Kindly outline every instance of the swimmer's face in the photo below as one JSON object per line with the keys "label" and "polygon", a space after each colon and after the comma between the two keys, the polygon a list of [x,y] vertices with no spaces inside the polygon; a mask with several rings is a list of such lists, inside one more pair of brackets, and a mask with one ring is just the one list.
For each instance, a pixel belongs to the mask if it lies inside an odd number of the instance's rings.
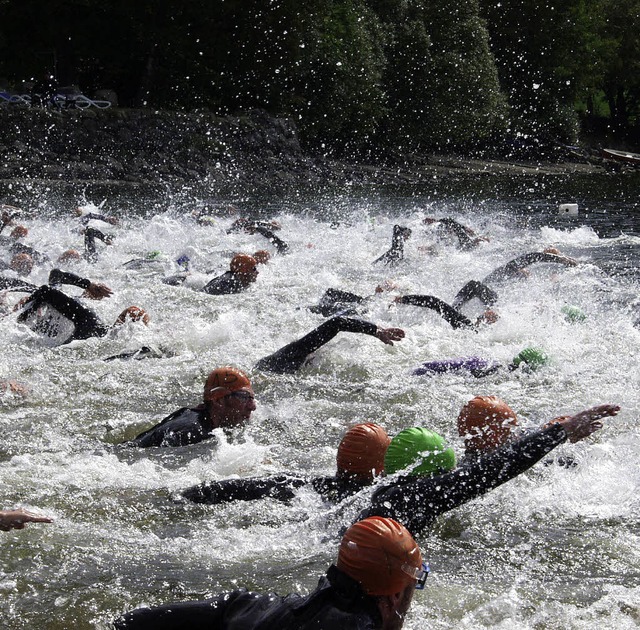
{"label": "swimmer's face", "polygon": [[249,389],[243,389],[231,393],[223,397],[220,402],[222,407],[221,411],[223,416],[222,426],[229,427],[237,426],[243,424],[249,420],[252,412],[256,409],[255,397],[253,391]]}

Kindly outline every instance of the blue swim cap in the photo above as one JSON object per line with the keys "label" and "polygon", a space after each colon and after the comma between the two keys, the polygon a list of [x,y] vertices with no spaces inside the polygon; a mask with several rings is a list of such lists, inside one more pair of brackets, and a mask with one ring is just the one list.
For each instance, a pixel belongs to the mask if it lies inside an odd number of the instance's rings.
{"label": "blue swim cap", "polygon": [[455,454],[452,448],[447,448],[444,440],[439,434],[421,427],[416,427],[403,430],[392,439],[386,452],[384,463],[384,469],[387,474],[392,474],[399,471],[407,469],[411,475],[435,475],[453,469],[456,464]]}

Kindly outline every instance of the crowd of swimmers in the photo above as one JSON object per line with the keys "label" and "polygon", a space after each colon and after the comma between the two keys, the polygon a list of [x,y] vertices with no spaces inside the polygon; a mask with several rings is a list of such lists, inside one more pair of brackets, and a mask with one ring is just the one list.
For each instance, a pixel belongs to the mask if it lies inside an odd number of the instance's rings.
{"label": "crowd of swimmers", "polygon": [[[523,431],[516,414],[505,401],[493,396],[475,396],[466,403],[457,417],[457,430],[466,448],[460,461],[441,435],[425,427],[408,427],[391,437],[380,424],[357,423],[346,431],[336,449],[336,474],[315,477],[293,470],[266,477],[222,479],[182,490],[185,501],[212,504],[265,499],[290,501],[302,487],[313,490],[325,501],[337,505],[357,497],[358,514],[341,538],[336,560],[310,595],[261,595],[240,588],[209,599],[133,609],[115,621],[117,630],[199,628],[354,628],[401,629],[416,589],[423,588],[430,570],[415,540],[439,515],[478,497],[528,470],[563,443],[581,441],[603,427],[602,419],[618,414],[619,406],[605,403],[570,415],[551,418],[539,429]],[[22,242],[29,230],[16,222],[18,209],[4,206],[0,231],[11,230],[0,242],[5,254],[5,271],[0,274],[0,290],[26,293],[13,310],[5,303],[5,311],[41,335],[56,338],[62,343],[104,335],[111,329],[79,300],[59,289],[66,284],[82,289],[86,297],[98,300],[111,297],[111,288],[62,268],[83,257],[91,263],[99,256],[96,239],[111,247],[115,238],[88,224],[94,220],[113,226],[118,221],[101,213],[79,211],[85,242],[85,253],[68,250],[55,261]],[[227,364],[211,371],[204,383],[202,401],[194,407],[182,407],[125,442],[121,448],[161,448],[184,447],[206,441],[214,448],[221,432],[231,435],[249,421],[258,404],[249,373]],[[406,336],[401,328],[379,326],[363,319],[371,298],[330,287],[311,310],[328,318],[320,326],[256,362],[255,370],[280,373],[296,372],[320,348],[341,332],[362,333],[392,345]],[[453,327],[475,329],[496,322],[499,284],[508,279],[526,277],[530,264],[549,263],[575,267],[578,262],[552,249],[521,255],[480,280],[472,280],[463,286],[449,303],[434,295],[395,295],[391,304],[432,309]],[[258,265],[267,263],[271,254],[261,249],[254,254],[239,252],[231,257],[228,270],[202,284],[200,290],[211,295],[235,294],[249,289],[259,276]],[[478,247],[489,239],[452,219],[427,217],[423,223],[464,250]],[[478,377],[496,372],[503,366],[475,356],[424,363],[414,374],[433,374],[462,369]],[[281,226],[277,222],[237,218],[227,231],[262,235],[280,256],[290,249],[277,233]],[[28,523],[49,523],[53,519],[21,508],[0,511],[0,530],[21,529]],[[397,224],[393,229],[391,248],[373,263],[396,266],[404,259],[404,245],[413,231]],[[526,364],[532,370],[545,364],[547,356],[537,348],[525,348],[505,367],[512,370]],[[113,326],[129,321],[147,324],[150,316],[138,305],[124,309]],[[165,284],[176,286],[187,283],[192,273],[188,258],[178,261],[179,272],[164,278]],[[47,284],[37,286],[28,280],[34,265],[49,268]],[[485,310],[473,321],[460,310],[466,303],[477,298]],[[0,383],[7,392],[27,396],[27,388],[9,379]],[[141,267],[154,261],[153,256],[128,262],[129,268]],[[373,295],[394,291],[395,285],[382,283]],[[213,218],[205,212],[193,217],[204,225]]]}

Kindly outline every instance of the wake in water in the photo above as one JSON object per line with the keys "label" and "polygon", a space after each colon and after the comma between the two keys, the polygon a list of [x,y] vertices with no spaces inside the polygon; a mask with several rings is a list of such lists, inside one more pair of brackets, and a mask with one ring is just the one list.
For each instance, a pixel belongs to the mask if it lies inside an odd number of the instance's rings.
{"label": "wake in water", "polygon": [[[79,299],[104,322],[113,323],[126,305],[136,304],[150,316],[148,326],[130,320],[106,335],[49,347],[11,311],[21,294],[9,293],[1,334],[4,350],[0,374],[31,389],[26,400],[9,391],[3,397],[0,469],[5,507],[24,505],[55,516],[55,523],[3,537],[3,613],[7,627],[105,627],[117,615],[140,604],[192,599],[238,586],[265,591],[309,590],[335,556],[335,533],[353,514],[332,512],[313,492],[300,492],[292,502],[201,506],[178,500],[181,489],[230,477],[265,476],[285,472],[333,474],[337,444],[346,430],[356,422],[377,421],[392,435],[411,425],[434,429],[459,452],[463,451],[454,422],[461,407],[476,394],[496,394],[507,401],[527,428],[605,401],[620,404],[623,412],[589,443],[568,447],[578,464],[574,469],[538,468],[487,496],[440,518],[432,537],[418,539],[433,566],[424,597],[416,597],[405,627],[539,627],[542,622],[586,629],[604,613],[609,625],[624,628],[640,605],[636,536],[638,453],[635,417],[638,410],[638,238],[630,235],[602,238],[589,226],[533,225],[499,207],[484,206],[482,216],[409,200],[339,200],[309,211],[303,206],[272,209],[278,238],[289,246],[286,254],[259,232],[231,231],[235,217],[213,214],[203,223],[178,207],[166,212],[120,216],[117,224],[87,223],[114,238],[111,244],[95,241],[95,263],[83,258],[64,268],[113,290],[113,296],[96,302]],[[141,433],[177,408],[198,405],[206,376],[215,366],[231,364],[248,371],[255,389],[257,409],[243,431],[230,438],[219,431],[217,449],[206,442],[179,449],[124,450],[116,445]],[[252,369],[256,362],[317,328],[325,319],[311,310],[330,287],[367,299],[365,318],[380,328],[402,328],[406,337],[392,346],[366,335],[339,333],[294,374],[273,374]],[[524,254],[550,247],[579,262],[576,266],[532,264],[528,275],[496,284],[496,323],[453,328],[438,312],[393,301],[396,296],[430,295],[453,307],[459,289]],[[19,217],[30,231],[22,242],[49,257],[25,279],[36,287],[44,284],[59,255],[71,249],[85,253],[79,218],[57,207],[51,215]],[[253,254],[262,248],[272,255],[248,289],[233,295],[206,295],[199,287],[228,270],[234,253]],[[472,356],[506,367],[479,378],[465,370],[415,376],[411,372],[425,363]],[[422,221],[425,216],[450,217],[488,239],[464,250],[457,236],[442,234]],[[392,244],[394,224],[412,230],[395,265],[372,265]],[[536,370],[506,368],[525,347],[542,350],[549,361]],[[475,298],[457,309],[473,323],[487,308]],[[145,347],[154,352],[143,360],[102,360]],[[89,213],[120,214],[110,200]],[[185,281],[176,287],[161,280],[182,273]],[[82,290],[65,287],[63,292],[77,298]],[[132,269],[130,260],[148,261]]]}

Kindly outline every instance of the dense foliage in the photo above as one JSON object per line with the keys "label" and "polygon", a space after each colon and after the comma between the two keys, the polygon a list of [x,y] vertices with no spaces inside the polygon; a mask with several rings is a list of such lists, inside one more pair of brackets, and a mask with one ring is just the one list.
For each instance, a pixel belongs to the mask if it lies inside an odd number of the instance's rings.
{"label": "dense foliage", "polygon": [[53,73],[60,85],[77,85],[88,94],[100,88],[115,90],[122,106],[146,106],[185,109],[207,108],[225,115],[256,107],[294,118],[307,145],[324,152],[378,150],[406,152],[448,147],[468,147],[525,135],[569,142],[575,141],[579,122],[595,130],[598,124],[624,140],[640,127],[640,0],[455,0],[221,0],[182,0],[178,2],[141,0],[0,0],[0,76],[6,87],[17,89],[47,73]]}

